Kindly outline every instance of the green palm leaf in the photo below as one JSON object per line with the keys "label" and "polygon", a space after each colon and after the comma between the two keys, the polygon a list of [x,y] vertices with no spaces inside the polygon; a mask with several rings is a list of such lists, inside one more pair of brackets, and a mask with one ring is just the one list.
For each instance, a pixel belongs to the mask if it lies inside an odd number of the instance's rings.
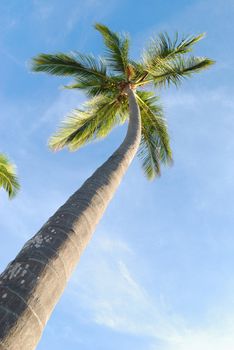
{"label": "green palm leaf", "polygon": [[196,36],[190,36],[184,37],[180,40],[177,32],[175,36],[172,40],[166,32],[164,33],[160,33],[156,38],[151,40],[149,47],[145,51],[143,56],[144,63],[148,66],[152,64],[159,59],[171,59],[183,54],[190,52],[192,49],[194,44],[201,40],[205,34],[203,33]]}
{"label": "green palm leaf", "polygon": [[156,177],[154,176],[160,175],[160,163],[171,164],[172,160],[172,152],[170,146],[168,133],[167,128],[163,114],[163,111],[157,97],[152,92],[146,91],[137,91],[137,98],[141,113],[142,121],[142,137],[140,146],[138,154],[142,161],[142,166],[145,173],[148,179],[152,179]]}
{"label": "green palm leaf", "polygon": [[0,187],[4,188],[8,194],[9,198],[13,198],[16,194],[18,191],[20,187],[16,174],[15,169],[15,165],[11,164],[7,157],[4,154],[0,154]]}
{"label": "green palm leaf", "polygon": [[104,138],[112,129],[115,125],[123,123],[127,116],[127,98],[123,95],[118,98],[114,99],[104,95],[100,95],[95,97],[85,104],[83,110],[74,110],[71,116],[68,117],[63,123],[60,128],[51,138],[49,142],[50,149],[57,150],[67,146],[71,151],[75,150],[94,139]]}
{"label": "green palm leaf", "polygon": [[214,61],[205,57],[191,57],[187,58],[183,57],[177,57],[177,58],[172,60],[172,61],[165,64],[157,65],[147,68],[146,70],[148,74],[148,79],[152,81],[156,86],[161,85],[168,85],[172,83],[176,85],[180,83],[183,78],[190,77],[193,73],[197,73],[201,71],[210,67],[214,62]]}
{"label": "green palm leaf", "polygon": [[40,54],[32,59],[32,70],[36,72],[45,72],[53,75],[64,76],[73,76],[77,78],[85,78],[105,80],[107,77],[106,66],[103,60],[99,59],[98,61],[95,57],[91,55],[84,55],[77,52],[72,53],[68,54],[59,53],[55,54]]}
{"label": "green palm leaf", "polygon": [[124,73],[127,77],[128,75],[128,67],[129,61],[128,57],[129,49],[129,38],[125,35],[121,35],[113,32],[107,27],[101,24],[96,23],[95,28],[102,34],[104,41],[104,42],[107,48],[107,56],[106,58],[110,66],[115,72],[120,73]]}
{"label": "green palm leaf", "polygon": [[32,70],[36,72],[45,72],[53,75],[68,76],[74,76],[74,81],[70,84],[65,86],[65,88],[83,90],[91,97],[101,94],[109,94],[114,91],[116,92],[118,89],[119,78],[107,75],[107,66],[103,58],[96,59],[93,55],[83,55],[79,53],[74,53],[70,54],[54,54],[56,55],[41,54],[32,59]]}
{"label": "green palm leaf", "polygon": [[[189,36],[179,39],[178,33],[172,40],[167,33],[160,33],[156,39],[152,39],[150,45],[144,52],[142,65],[144,69],[139,76],[138,83],[143,83],[139,85],[144,85],[144,84],[152,81],[149,79],[156,76],[158,82],[161,84],[169,83],[178,84],[182,77],[189,76],[188,71],[192,72],[197,72],[208,67],[214,63],[214,61],[204,58],[194,57],[184,58],[183,55],[191,51],[194,45],[204,37],[204,33],[196,36]],[[157,81],[153,79],[155,83]]]}
{"label": "green palm leaf", "polygon": [[101,79],[98,77],[83,77],[75,80],[72,84],[65,86],[65,88],[70,89],[79,89],[84,91],[88,96],[93,97],[101,94],[103,95],[107,95],[111,96],[115,95],[119,93],[119,85],[120,79],[117,78],[119,77],[113,77],[109,76],[111,77],[106,77],[105,79]]}

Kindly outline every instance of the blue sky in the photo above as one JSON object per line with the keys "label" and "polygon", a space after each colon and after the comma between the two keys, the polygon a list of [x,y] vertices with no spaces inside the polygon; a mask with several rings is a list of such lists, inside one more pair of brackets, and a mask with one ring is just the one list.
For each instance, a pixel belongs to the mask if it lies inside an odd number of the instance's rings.
{"label": "blue sky", "polygon": [[134,161],[97,229],[92,241],[83,255],[78,268],[49,322],[38,349],[43,350],[55,349],[138,350],[234,350],[234,279],[233,275],[234,253],[233,176],[234,129],[233,46],[234,30],[233,26],[234,4],[232,0],[174,0],[117,1],[91,0],[29,0],[2,0],[0,4],[0,44],[1,62],[0,99],[1,109],[0,150],[6,153],[17,165],[22,187],[17,198],[9,202],[4,192],[0,191],[0,265],[1,271],[20,249],[24,242],[36,232],[48,218],[66,199],[107,157],[123,139],[126,127],[115,129],[107,139],[87,146],[75,153],[64,151],[54,154],[47,150],[47,140],[60,120],[86,98],[79,93],[60,89],[67,80],[31,73],[29,69],[30,58],[40,52],[49,52],[77,50],[83,52],[103,53],[101,39],[91,26],[99,20],[117,31],[128,31],[132,38],[132,56],[138,57],[147,40],[155,33],[166,30],[170,33],[195,34],[206,31],[207,37],[194,49],[197,55],[206,55],[218,61],[212,69],[184,82],[181,88],[158,91],[162,99],[167,117],[174,157],[174,167],[163,169],[162,178],[150,183],[144,178],[138,159]]}

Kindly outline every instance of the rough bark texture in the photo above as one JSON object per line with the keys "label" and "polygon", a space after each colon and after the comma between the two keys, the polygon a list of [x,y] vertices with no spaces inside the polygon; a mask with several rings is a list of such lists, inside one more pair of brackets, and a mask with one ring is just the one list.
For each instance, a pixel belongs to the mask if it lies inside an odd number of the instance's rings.
{"label": "rough bark texture", "polygon": [[0,350],[31,350],[36,348],[48,319],[64,289],[70,276],[76,265],[82,252],[87,245],[97,224],[114,194],[123,176],[137,151],[140,141],[140,114],[133,91],[128,88],[129,106],[130,114],[127,134],[122,144],[112,155],[68,200],[46,223],[34,237],[27,242],[15,259],[7,267],[0,277]]}

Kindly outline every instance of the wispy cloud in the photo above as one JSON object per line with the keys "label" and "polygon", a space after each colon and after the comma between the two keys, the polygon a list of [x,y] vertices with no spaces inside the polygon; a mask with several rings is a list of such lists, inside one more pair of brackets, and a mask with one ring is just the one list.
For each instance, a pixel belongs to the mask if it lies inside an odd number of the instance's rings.
{"label": "wispy cloud", "polygon": [[[167,345],[162,349],[165,350],[214,350],[221,350],[219,349],[228,350],[233,350],[234,346],[234,314],[230,315],[229,311],[227,310],[228,317],[224,315],[221,316],[221,322],[216,319],[212,320],[210,325],[206,327],[197,329],[186,329],[184,333],[178,341],[172,342],[169,341]],[[152,349],[158,349],[157,347],[153,347]]]}
{"label": "wispy cloud", "polygon": [[213,89],[206,89],[208,88],[203,89],[199,88],[199,90],[195,89],[195,90],[188,92],[184,91],[176,91],[173,93],[168,92],[164,93],[163,99],[165,103],[166,108],[187,107],[191,108],[195,107],[197,108],[201,106],[204,107],[207,105],[209,106],[212,104],[217,104],[217,106],[234,109],[234,103],[232,97],[232,93],[230,93],[230,89],[228,90],[223,86]]}
{"label": "wispy cloud", "polygon": [[[137,266],[137,258],[126,242],[101,234],[99,238],[95,239],[95,249],[89,249],[86,263],[76,272],[69,290],[70,297],[77,302],[78,308],[88,311],[90,321],[98,325],[106,327],[114,331],[136,336],[148,338],[148,345],[145,349],[154,350],[229,350],[234,349],[234,313],[230,313],[229,309],[220,304],[221,314],[218,309],[207,311],[199,326],[189,326],[182,315],[173,313],[169,306],[165,302],[163,295],[159,299],[152,298],[136,277],[137,273],[131,270],[128,265],[134,260],[135,269]],[[74,314],[78,311],[73,309]]]}
{"label": "wispy cloud", "polygon": [[34,122],[29,131],[29,133],[35,132],[39,128],[43,127],[46,123],[47,125],[52,123],[55,128],[57,123],[64,119],[64,117],[68,116],[70,112],[74,109],[79,108],[85,99],[84,95],[82,93],[75,91],[66,90],[62,89],[55,98],[49,105],[45,107],[43,114]]}
{"label": "wispy cloud", "polygon": [[33,3],[33,13],[35,20],[39,23],[43,23],[42,32],[44,27],[48,29],[44,33],[47,43],[54,44],[62,41],[70,35],[74,31],[78,29],[79,31],[79,46],[81,46],[87,38],[87,31],[82,27],[87,25],[87,22],[93,22],[95,20],[103,18],[111,11],[114,5],[114,1],[110,0],[107,4],[104,0],[88,0],[84,1],[78,0],[71,0],[69,4],[52,0],[50,2],[43,0],[42,1],[34,0]]}
{"label": "wispy cloud", "polygon": [[[134,257],[133,253],[126,242],[114,239],[110,239],[102,235],[102,238],[97,239],[95,243],[95,250],[89,250],[90,259],[88,259],[89,263],[82,269],[78,270],[73,280],[70,290],[73,299],[77,298],[80,308],[85,308],[89,311],[90,319],[96,324],[108,327],[115,331],[121,332],[138,336],[146,336],[150,338],[158,338],[162,340],[167,340],[179,337],[178,332],[173,323],[174,315],[170,315],[170,320],[164,309],[164,302],[163,297],[156,302],[151,299],[147,292],[137,280],[129,268],[126,262],[130,257]],[[93,276],[88,279],[87,276]]]}

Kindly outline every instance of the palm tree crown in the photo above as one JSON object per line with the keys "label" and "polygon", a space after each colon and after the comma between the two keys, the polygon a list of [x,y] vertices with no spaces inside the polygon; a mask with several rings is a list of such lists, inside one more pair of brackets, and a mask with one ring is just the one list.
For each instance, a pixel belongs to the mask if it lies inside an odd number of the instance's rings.
{"label": "palm tree crown", "polygon": [[10,162],[6,156],[4,154],[0,153],[0,188],[4,188],[8,194],[9,198],[13,198],[16,194],[18,191],[20,187],[15,171],[15,166],[12,164]]}
{"label": "palm tree crown", "polygon": [[106,49],[105,58],[97,58],[92,55],[84,55],[77,52],[66,54],[61,53],[55,54],[40,54],[33,59],[32,70],[36,72],[46,72],[53,75],[64,76],[73,76],[74,82],[66,88],[83,90],[90,98],[84,105],[82,109],[77,109],[65,120],[60,128],[51,138],[49,142],[50,149],[57,150],[67,146],[70,150],[75,150],[92,140],[104,137],[111,131],[114,126],[125,122],[128,116],[128,97],[124,90],[128,86],[134,89],[140,110],[142,122],[142,133],[141,142],[138,154],[142,160],[143,169],[147,177],[151,179],[160,174],[160,163],[171,164],[172,156],[167,128],[164,117],[162,108],[154,91],[145,90],[145,86],[158,87],[172,84],[179,85],[182,79],[209,67],[215,62],[205,57],[186,56],[192,49],[194,44],[203,38],[203,34],[181,38],[177,34],[173,40],[165,33],[159,34],[157,38],[152,40],[147,48],[143,53],[141,60],[137,62],[129,58],[129,39],[127,35],[113,32],[107,27],[101,24],[96,24],[95,27],[102,35]]}

